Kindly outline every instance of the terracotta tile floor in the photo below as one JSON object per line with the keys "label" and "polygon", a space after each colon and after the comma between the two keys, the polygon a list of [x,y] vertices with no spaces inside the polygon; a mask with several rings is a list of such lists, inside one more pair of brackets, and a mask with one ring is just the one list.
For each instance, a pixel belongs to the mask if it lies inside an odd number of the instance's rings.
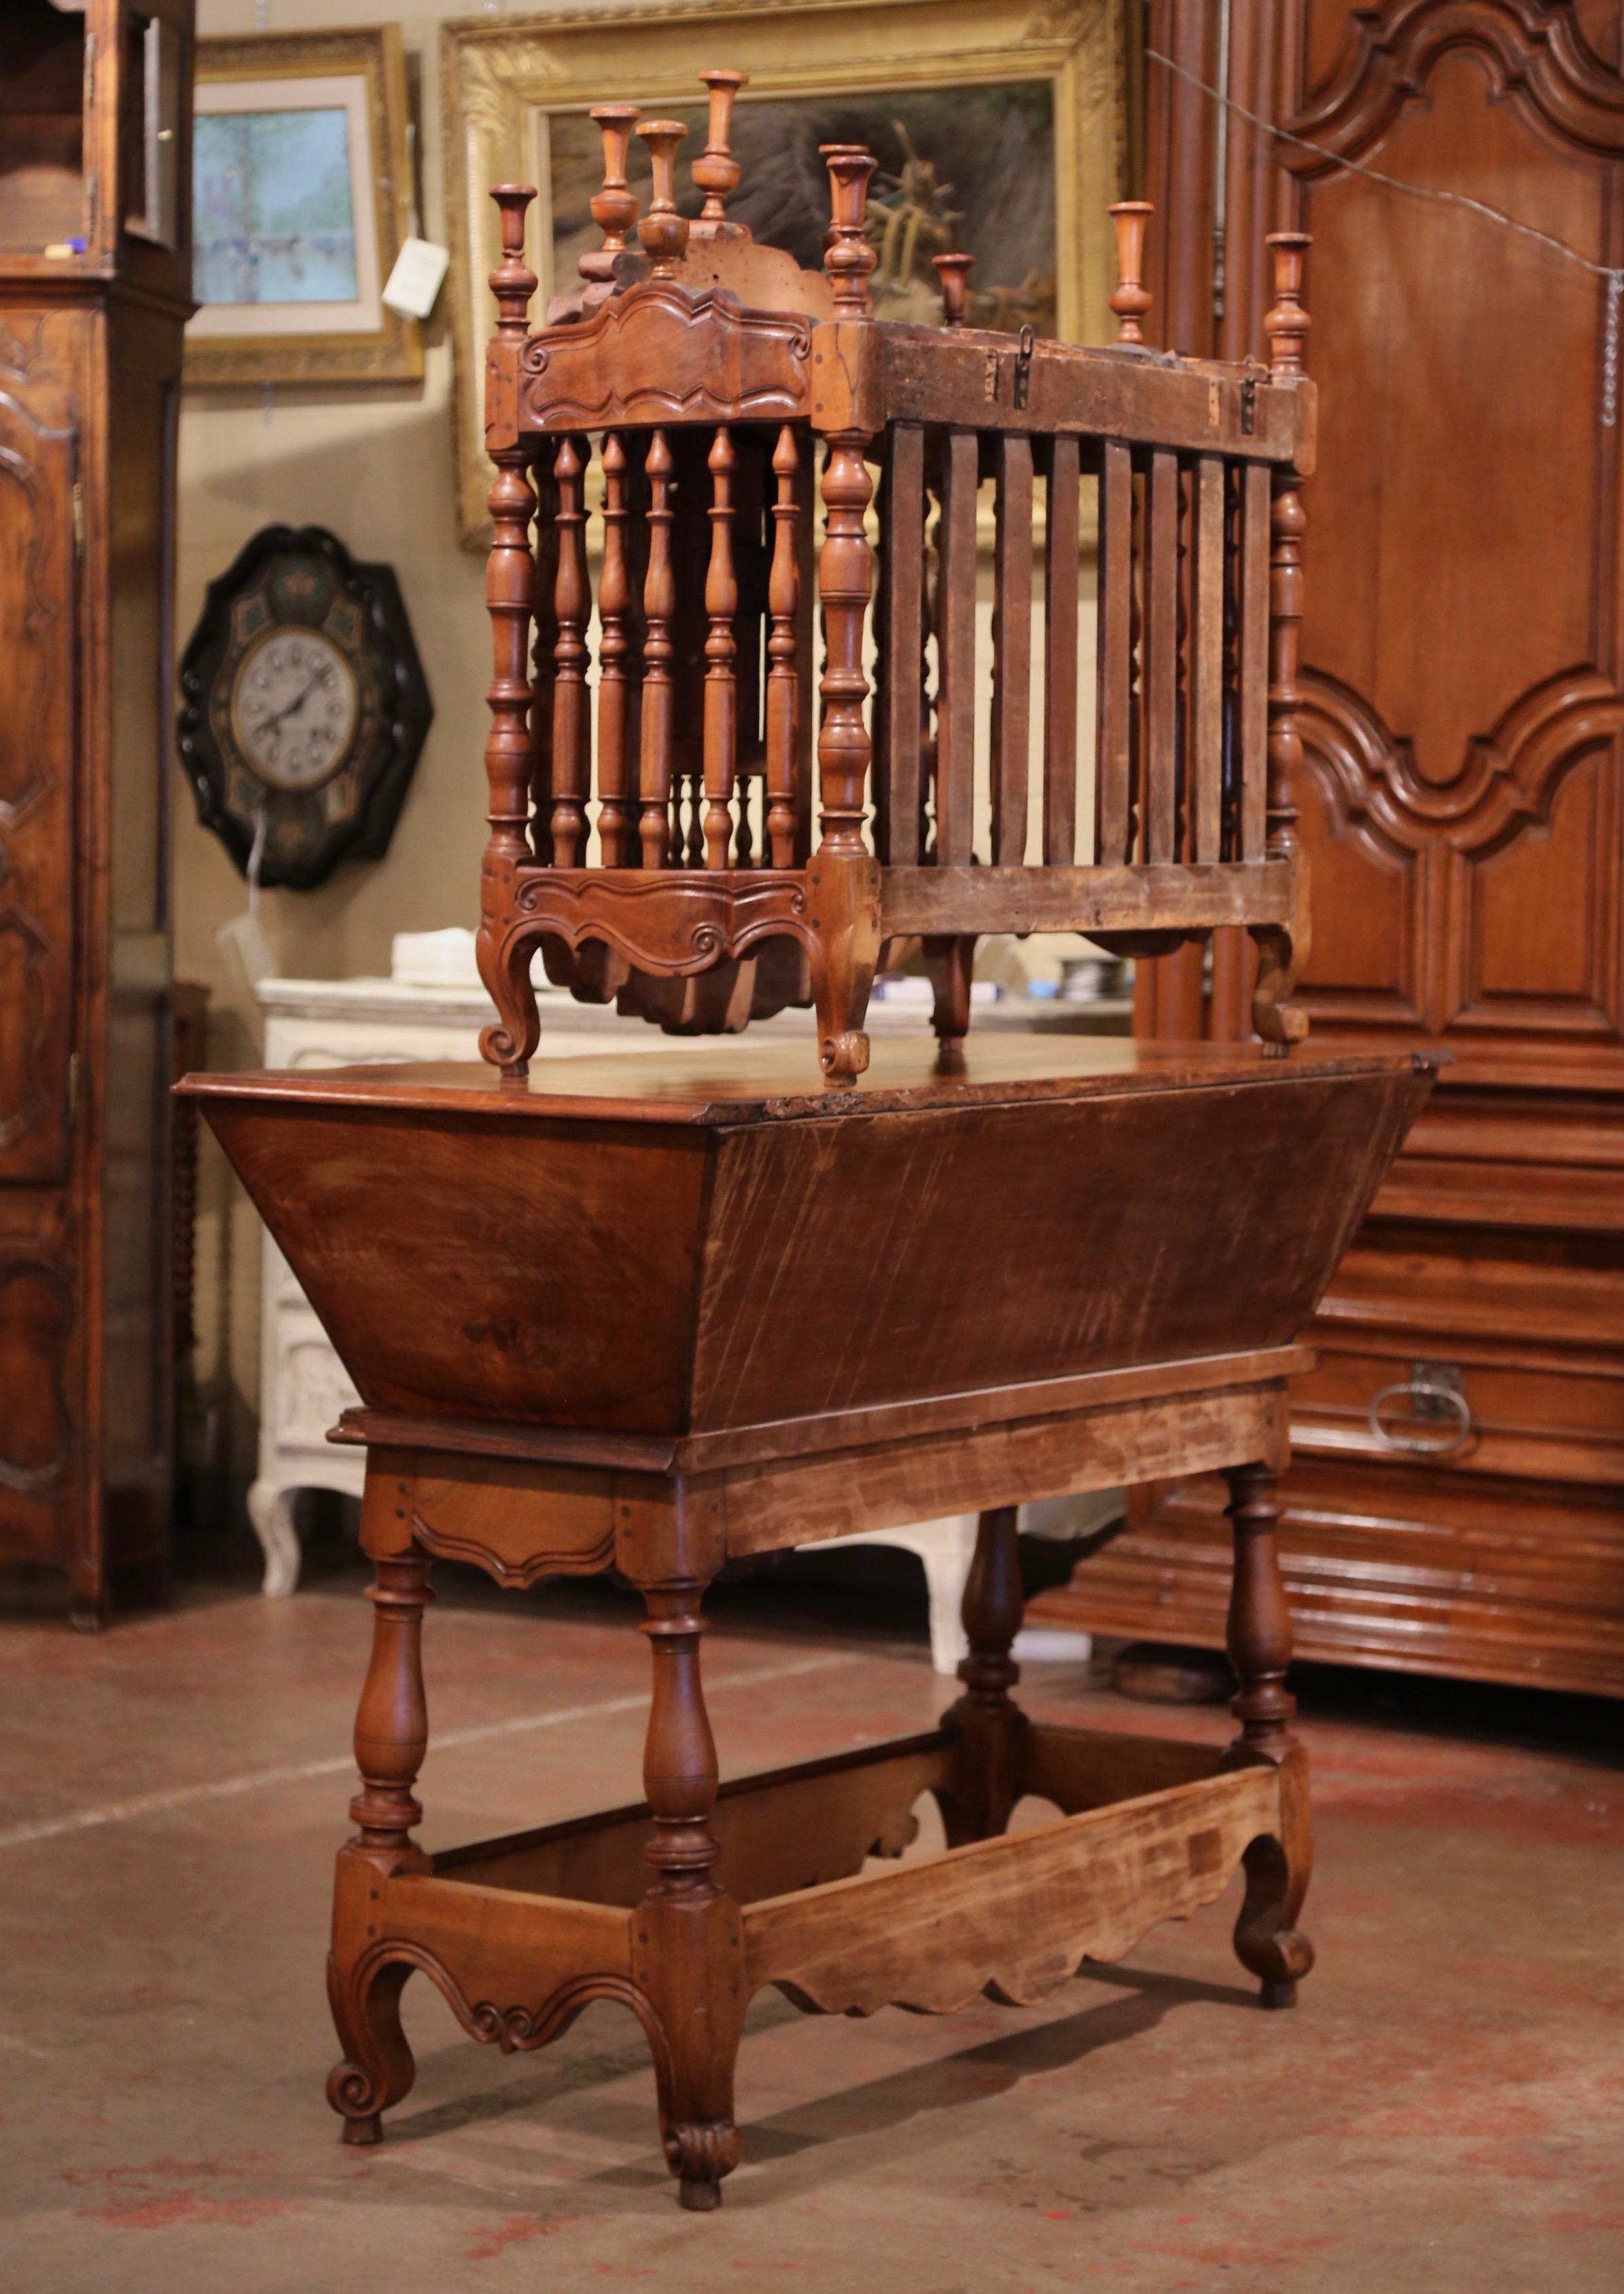
{"label": "terracotta tile floor", "polygon": [[[349,1721],[368,1631],[355,1584],[340,1576],[279,1605],[246,1593],[199,1598],[87,1640],[45,1620],[0,1622],[0,2287],[8,2294],[505,2290],[639,2280],[681,2290],[773,2284],[931,2293],[1076,2286],[1133,2290],[1618,2294],[1624,2286],[1624,1820],[1618,1709],[1571,1700],[1311,1675],[1305,1732],[1316,1762],[1320,1863],[1307,1909],[1321,1960],[1295,2014],[1260,2013],[1227,1948],[1234,1897],[1077,1981],[1043,2010],[811,2021],[768,1994],[752,2010],[738,2073],[745,2157],[718,2217],[682,2216],[657,2149],[647,2055],[631,2019],[601,2005],[545,2054],[504,2059],[467,2041],[426,1984],[406,1994],[420,2076],[378,2152],[341,2150],[321,2088],[335,2051],[321,1988],[330,1855],[345,1828]],[[646,1655],[629,1602],[599,1591],[507,1601],[461,1582],[430,1612],[426,1661],[436,1742],[421,1781],[430,1847],[603,1804],[636,1793]],[[841,1631],[772,1587],[723,1604],[706,1663],[724,1770],[759,1767],[918,1727],[953,1693],[929,1671],[922,1636]],[[1128,1706],[1076,1667],[1030,1672],[1028,1701],[1113,1726],[1225,1735],[1224,1715]]]}

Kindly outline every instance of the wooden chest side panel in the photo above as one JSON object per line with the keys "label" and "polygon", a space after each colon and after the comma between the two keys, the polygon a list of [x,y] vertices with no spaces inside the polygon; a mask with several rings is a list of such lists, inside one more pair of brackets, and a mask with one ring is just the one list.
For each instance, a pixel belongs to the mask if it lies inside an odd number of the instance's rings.
{"label": "wooden chest side panel", "polygon": [[587,1122],[511,1124],[337,1106],[207,1101],[207,1116],[369,1406],[403,1412],[646,1432],[681,1430],[707,1159],[704,1135]]}
{"label": "wooden chest side panel", "polygon": [[692,1424],[710,1428],[1291,1341],[1310,1315],[1427,1086],[1426,1077],[1403,1072],[1348,1077],[1290,1077],[1238,1086],[760,1127],[721,1143],[696,1338]]}

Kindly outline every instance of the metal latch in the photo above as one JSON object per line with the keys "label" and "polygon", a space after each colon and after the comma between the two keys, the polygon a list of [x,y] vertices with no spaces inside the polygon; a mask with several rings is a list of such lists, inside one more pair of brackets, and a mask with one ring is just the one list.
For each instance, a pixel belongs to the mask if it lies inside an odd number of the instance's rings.
{"label": "metal latch", "polygon": [[1019,332],[1018,354],[1014,375],[1012,404],[1017,409],[1026,409],[1028,404],[1031,370],[1035,344],[1035,330],[1029,323],[1022,326]]}

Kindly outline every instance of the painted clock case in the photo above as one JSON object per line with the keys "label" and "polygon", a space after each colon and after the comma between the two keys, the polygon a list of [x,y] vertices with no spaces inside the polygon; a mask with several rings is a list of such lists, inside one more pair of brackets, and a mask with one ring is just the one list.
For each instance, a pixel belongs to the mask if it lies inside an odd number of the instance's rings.
{"label": "painted clock case", "polygon": [[183,327],[190,311],[191,0],[91,0],[82,17],[26,0],[0,12],[0,1563],[40,1563],[68,1573],[76,1622],[99,1623],[117,1576],[161,1582],[169,1536],[172,1466],[168,1171],[171,979],[166,819],[175,423]]}
{"label": "painted clock case", "polygon": [[[1605,281],[1457,208],[1394,193],[1336,165],[1342,159],[1490,201],[1611,266],[1624,264],[1624,11],[1612,0],[1232,0],[1230,94],[1337,156],[1283,149],[1230,117],[1222,314],[1214,318],[1214,108],[1190,82],[1149,64],[1150,195],[1169,221],[1152,314],[1168,342],[1233,358],[1257,346],[1266,282],[1251,253],[1268,226],[1311,231],[1316,321],[1307,356],[1336,449],[1308,487],[1301,834],[1313,885],[1314,944],[1300,990],[1318,1045],[1445,1046],[1453,1055],[1308,1332],[1320,1365],[1294,1385],[1293,1454],[1280,1546],[1303,1655],[1624,1695],[1624,663],[1619,378],[1609,381]],[[1101,1631],[1221,1646],[1222,1523],[1211,1486],[1191,1483],[1145,1497],[1124,1537],[1044,1607]],[[1182,956],[1142,968],[1140,1032],[1171,1038],[1245,1032],[1245,950],[1218,948],[1210,996]],[[1220,12],[1199,0],[1157,0],[1149,44],[1214,85]],[[1371,1403],[1390,1386],[1418,1386],[1433,1418],[1394,1419],[1394,1396],[1372,1432]],[[1435,1454],[1393,1450],[1393,1436],[1437,1444]]]}

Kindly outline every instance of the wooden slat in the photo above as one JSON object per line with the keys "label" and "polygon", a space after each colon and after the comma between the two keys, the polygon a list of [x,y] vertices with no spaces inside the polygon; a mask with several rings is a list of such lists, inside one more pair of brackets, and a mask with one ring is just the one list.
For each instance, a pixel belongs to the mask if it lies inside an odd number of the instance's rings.
{"label": "wooden slat", "polygon": [[1128,860],[1133,755],[1133,480],[1131,450],[1123,443],[1104,442],[1099,485],[1098,600],[1096,685],[1096,855],[1102,866],[1121,866]]}
{"label": "wooden slat", "polygon": [[1171,862],[1177,858],[1177,654],[1178,650],[1180,475],[1175,455],[1158,451],[1151,459],[1149,484],[1145,652],[1144,858],[1152,864]]}
{"label": "wooden slat", "polygon": [[1048,865],[1070,866],[1075,859],[1077,740],[1077,655],[1080,451],[1077,439],[1064,435],[1054,439],[1046,491],[1044,641],[1043,859]]}
{"label": "wooden slat", "polygon": [[945,443],[943,496],[939,525],[938,641],[939,658],[936,792],[937,859],[941,866],[965,866],[970,860],[973,837],[975,669],[976,520],[979,443],[974,432],[954,431]]}
{"label": "wooden slat", "polygon": [[991,1988],[1003,2000],[1027,2005],[1049,1996],[1076,1972],[1084,1958],[1120,1959],[1160,1920],[1184,1916],[1222,1893],[1254,1837],[1281,1829],[1279,1771],[1262,1765],[1194,1781],[1036,1828],[957,1848],[944,1857],[759,1901],[743,1911],[749,1982],[778,1984],[798,2003],[822,2012],[867,2013],[891,2003],[930,2013],[951,2013]]}
{"label": "wooden slat", "polygon": [[1001,434],[995,448],[994,679],[991,728],[992,843],[995,863],[1016,866],[1026,859],[1030,720],[1032,572],[1033,460],[1030,441],[1020,435]]}
{"label": "wooden slat", "polygon": [[1191,761],[1190,816],[1192,837],[1190,857],[1198,863],[1221,858],[1222,802],[1223,726],[1223,611],[1225,468],[1220,458],[1204,456],[1198,465],[1193,489],[1194,554],[1190,623],[1190,757]]}
{"label": "wooden slat", "polygon": [[924,518],[923,432],[916,427],[902,425],[892,430],[886,501],[885,541],[887,614],[883,686],[885,717],[883,752],[888,773],[889,858],[892,865],[916,866],[920,859],[922,725],[923,701],[923,625]]}
{"label": "wooden slat", "polygon": [[963,878],[939,882],[930,868],[885,871],[881,890],[881,936],[1044,931],[1142,931],[1287,921],[1291,909],[1290,886],[1262,864],[1172,864],[1084,868],[978,868]]}
{"label": "wooden slat", "polygon": [[1239,630],[1239,749],[1241,787],[1239,858],[1251,860],[1263,858],[1266,835],[1269,639],[1271,478],[1268,469],[1252,465],[1243,475]]}
{"label": "wooden slat", "polygon": [[1219,454],[1295,467],[1305,476],[1313,464],[1316,424],[1312,386],[1207,361],[1142,362],[1096,348],[1039,342],[1035,348],[1024,405],[1014,404],[1013,383],[1019,349],[1010,334],[890,323],[880,345],[884,377],[876,378],[889,419],[948,427],[987,422],[1006,430],[1043,435],[1063,430],[1101,437],[1125,437],[1172,452]]}

